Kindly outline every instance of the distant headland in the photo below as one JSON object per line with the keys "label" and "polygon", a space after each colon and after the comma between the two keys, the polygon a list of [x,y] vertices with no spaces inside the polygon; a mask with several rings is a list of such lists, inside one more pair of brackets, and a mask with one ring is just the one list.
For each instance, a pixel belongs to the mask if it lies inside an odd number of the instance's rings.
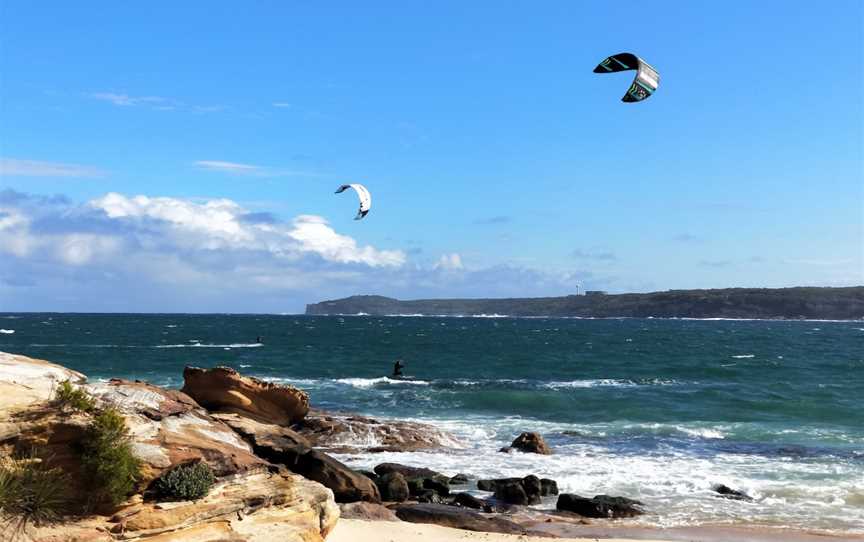
{"label": "distant headland", "polygon": [[587,317],[605,318],[623,317],[696,318],[864,320],[864,286],[850,287],[798,287],[773,289],[761,288],[742,288],[665,291],[646,293],[608,294],[604,292],[588,291],[586,295],[534,298],[401,300],[375,295],[360,295],[306,305],[306,315],[374,315],[470,316],[493,315],[520,317]]}

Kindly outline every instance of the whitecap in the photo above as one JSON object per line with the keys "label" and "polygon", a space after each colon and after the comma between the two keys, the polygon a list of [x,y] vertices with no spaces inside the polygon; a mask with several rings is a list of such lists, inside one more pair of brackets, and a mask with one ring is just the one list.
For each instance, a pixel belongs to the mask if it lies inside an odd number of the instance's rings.
{"label": "whitecap", "polygon": [[5,334],[14,334],[15,332],[15,330],[9,329],[0,329],[0,333]]}
{"label": "whitecap", "polygon": [[159,345],[154,346],[154,348],[221,348],[225,349],[236,348],[254,348],[262,346],[264,345],[261,343],[243,343],[221,344],[205,344],[198,342],[194,342],[191,344],[181,344]]}
{"label": "whitecap", "polygon": [[350,378],[336,379],[335,382],[352,386],[358,388],[364,389],[373,387],[377,385],[411,385],[428,386],[431,382],[420,380],[406,380],[392,379],[388,377],[381,377],[377,378]]}
{"label": "whitecap", "polygon": [[756,356],[752,354],[743,354],[741,355],[732,355],[731,357],[735,359],[748,359],[753,358]]}

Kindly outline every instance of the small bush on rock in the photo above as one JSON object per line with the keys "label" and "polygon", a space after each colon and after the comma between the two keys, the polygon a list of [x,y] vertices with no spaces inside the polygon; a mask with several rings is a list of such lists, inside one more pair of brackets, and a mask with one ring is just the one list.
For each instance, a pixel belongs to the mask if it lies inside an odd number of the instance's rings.
{"label": "small bush on rock", "polygon": [[180,465],[172,469],[160,477],[155,483],[155,489],[158,496],[167,500],[197,500],[207,495],[216,480],[212,470],[206,463],[196,461],[196,463]]}
{"label": "small bush on rock", "polygon": [[8,457],[0,458],[0,539],[14,539],[19,534],[23,533],[29,524],[39,527],[60,521],[69,503],[66,491],[69,478],[58,468],[49,468],[34,454],[28,458],[15,459]]}
{"label": "small bush on rock", "polygon": [[137,481],[140,477],[141,462],[132,454],[128,430],[123,416],[114,408],[109,408],[96,414],[86,430],[81,459],[93,491],[93,504],[106,502],[115,505],[121,503],[134,488]]}
{"label": "small bush on rock", "polygon": [[96,408],[95,400],[86,392],[79,388],[74,387],[68,379],[59,384],[55,392],[54,404],[62,410],[68,408],[80,412],[89,413],[93,412]]}

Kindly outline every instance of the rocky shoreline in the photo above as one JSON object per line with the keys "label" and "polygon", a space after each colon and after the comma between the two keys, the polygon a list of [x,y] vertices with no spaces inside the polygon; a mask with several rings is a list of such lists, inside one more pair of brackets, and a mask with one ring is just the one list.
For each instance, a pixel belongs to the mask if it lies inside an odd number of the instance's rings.
{"label": "rocky shoreline", "polygon": [[[59,384],[66,381],[99,405],[119,412],[128,428],[130,449],[142,466],[134,487],[121,503],[90,510],[71,510],[59,521],[26,525],[21,535],[36,542],[133,540],[152,541],[323,541],[341,518],[427,523],[473,531],[550,537],[575,536],[574,529],[607,525],[609,519],[637,516],[646,512],[643,503],[623,496],[559,494],[557,482],[527,473],[521,478],[476,480],[469,474],[437,472],[423,467],[382,462],[371,471],[355,471],[329,454],[334,453],[440,449],[459,444],[451,435],[425,424],[314,410],[307,392],[294,387],[266,382],[225,367],[209,369],[186,367],[182,391],[165,389],[143,382],[118,379],[89,383],[84,375],[49,362],[0,352],[0,458],[31,457],[68,477],[71,502],[88,501],[88,482],[77,451],[85,440],[92,415],[58,407],[56,397]],[[152,489],[177,466],[204,464],[216,482],[205,496],[192,500],[164,501]],[[503,453],[554,454],[539,434],[526,432],[516,436]],[[715,489],[718,497],[747,500],[748,496],[724,485]],[[541,512],[530,507],[557,495],[557,510]],[[470,492],[474,486],[492,495],[483,499]]]}

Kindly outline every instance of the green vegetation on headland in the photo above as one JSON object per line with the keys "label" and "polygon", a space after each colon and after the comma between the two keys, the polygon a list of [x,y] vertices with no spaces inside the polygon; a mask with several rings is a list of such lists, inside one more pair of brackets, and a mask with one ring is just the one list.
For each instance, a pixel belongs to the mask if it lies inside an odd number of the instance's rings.
{"label": "green vegetation on headland", "polygon": [[462,316],[483,315],[570,317],[624,317],[701,318],[800,319],[823,319],[854,320],[864,318],[864,286],[850,287],[800,287],[775,289],[743,288],[699,290],[674,290],[648,293],[573,295],[559,297],[492,299],[451,299],[402,301],[381,296],[364,295],[306,305],[306,315],[334,315],[365,314],[377,316],[390,315]]}

